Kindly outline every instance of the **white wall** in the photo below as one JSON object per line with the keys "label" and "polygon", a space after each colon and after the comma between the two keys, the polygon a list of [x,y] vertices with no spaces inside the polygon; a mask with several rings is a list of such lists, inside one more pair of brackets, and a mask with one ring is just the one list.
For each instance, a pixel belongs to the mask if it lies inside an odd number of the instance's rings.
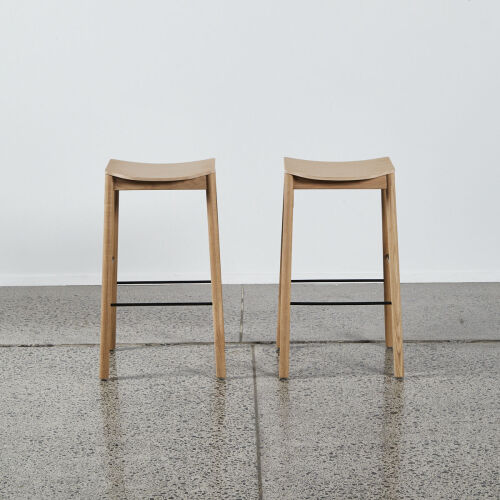
{"label": "white wall", "polygon": [[[100,282],[104,169],[109,158],[143,161],[182,161],[216,156],[223,278],[227,282],[275,282],[278,278],[283,156],[330,160],[351,160],[390,155],[396,167],[402,281],[500,281],[499,167],[500,109],[500,4],[497,0],[333,1],[260,0],[236,1],[8,1],[0,3],[1,109],[0,284],[45,284],[96,283]],[[201,192],[124,193],[121,198],[120,271],[121,278],[208,277],[208,252],[204,200]],[[375,276],[381,273],[380,201],[377,192],[296,192],[294,276]]]}

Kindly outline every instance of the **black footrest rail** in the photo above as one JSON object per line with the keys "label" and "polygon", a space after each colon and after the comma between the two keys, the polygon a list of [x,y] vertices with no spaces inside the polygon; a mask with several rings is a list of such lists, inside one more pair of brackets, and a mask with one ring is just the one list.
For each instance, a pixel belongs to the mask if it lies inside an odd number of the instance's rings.
{"label": "black footrest rail", "polygon": [[393,304],[389,301],[374,301],[376,302],[368,301],[344,302],[318,302],[320,301],[302,302],[292,301],[289,305],[310,306],[333,305],[333,306],[350,305],[389,305]]}
{"label": "black footrest rail", "polygon": [[344,283],[359,282],[363,283],[380,282],[384,282],[384,279],[295,279],[290,281],[293,283],[314,283],[333,282]]}
{"label": "black footrest rail", "polygon": [[142,302],[144,303],[138,302],[133,303],[112,303],[110,307],[126,307],[147,306],[211,306],[213,302]]}
{"label": "black footrest rail", "polygon": [[211,283],[211,280],[164,280],[162,281],[117,281],[117,285],[125,285],[154,284],[179,284],[202,283]]}

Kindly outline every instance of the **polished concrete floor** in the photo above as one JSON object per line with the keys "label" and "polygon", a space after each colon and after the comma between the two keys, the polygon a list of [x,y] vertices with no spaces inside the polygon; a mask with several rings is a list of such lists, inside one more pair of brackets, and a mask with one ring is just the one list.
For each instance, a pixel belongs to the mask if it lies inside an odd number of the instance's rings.
{"label": "polished concrete floor", "polygon": [[[228,378],[223,382],[214,378],[211,311],[209,307],[119,309],[118,316],[118,347],[111,360],[111,378],[107,383],[98,381],[99,287],[0,287],[0,498],[153,498],[236,498],[247,499],[364,498],[499,498],[500,414],[500,283],[483,284],[432,284],[402,285],[406,373],[403,382],[392,377],[392,353],[383,346],[383,314],[379,307],[293,307],[292,317],[291,373],[288,381],[277,380],[277,356],[274,346],[277,287],[270,285],[231,285],[224,288]],[[379,300],[382,287],[376,285],[293,285],[296,300]],[[177,285],[161,287],[122,287],[119,300],[211,300],[208,285]]]}

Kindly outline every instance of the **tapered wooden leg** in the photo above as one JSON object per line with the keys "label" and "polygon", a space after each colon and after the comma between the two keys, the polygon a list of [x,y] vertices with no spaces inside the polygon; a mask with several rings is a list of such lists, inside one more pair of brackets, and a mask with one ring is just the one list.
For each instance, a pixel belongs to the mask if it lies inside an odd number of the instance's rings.
{"label": "tapered wooden leg", "polygon": [[[112,302],[117,303],[117,280],[118,258],[118,237],[119,215],[119,190],[115,190],[114,195],[113,229],[113,245],[112,268]],[[110,350],[114,350],[116,346],[116,306],[111,309],[111,339]]]}
{"label": "tapered wooden leg", "polygon": [[282,242],[280,283],[279,296],[279,318],[280,340],[279,373],[279,378],[284,379],[288,378],[289,372],[290,328],[290,310],[291,288],[291,269],[292,247],[293,207],[294,196],[293,183],[293,176],[285,173],[284,184]]}
{"label": "tapered wooden leg", "polygon": [[[283,264],[282,266],[283,261],[282,257],[283,245],[283,222],[284,210],[282,206],[282,222],[281,237],[280,260],[280,272],[279,279],[280,287],[279,285],[278,304],[278,308],[280,307],[281,299],[281,288],[282,276]],[[276,346],[279,351],[280,345],[280,315],[278,311],[277,327],[276,342]]]}
{"label": "tapered wooden leg", "polygon": [[111,343],[111,315],[113,264],[112,260],[113,252],[113,229],[114,203],[115,199],[113,189],[113,177],[106,174],[105,179],[104,223],[103,246],[102,279],[101,304],[101,330],[100,353],[100,380],[107,380],[109,376],[109,351]]}
{"label": "tapered wooden leg", "polygon": [[206,191],[208,222],[209,240],[210,257],[212,292],[214,334],[215,346],[216,376],[219,378],[225,378],[226,374],[225,359],[225,349],[224,328],[223,305],[221,274],[218,219],[216,184],[216,175],[214,173],[207,175],[207,186]]}
{"label": "tapered wooden leg", "polygon": [[392,335],[394,366],[394,376],[400,378],[404,376],[403,342],[402,335],[401,304],[400,291],[400,279],[399,266],[398,243],[397,218],[396,209],[395,178],[394,173],[387,176],[387,209],[389,214],[388,221],[388,235],[389,257],[390,280],[392,320]]}
{"label": "tapered wooden leg", "polygon": [[[382,218],[383,253],[384,296],[384,301],[391,302],[390,271],[389,268],[389,252],[388,229],[389,222],[388,219],[389,216],[387,208],[387,189],[381,189]],[[392,347],[393,344],[392,339],[392,310],[390,305],[384,305],[385,329],[385,339],[386,347]]]}

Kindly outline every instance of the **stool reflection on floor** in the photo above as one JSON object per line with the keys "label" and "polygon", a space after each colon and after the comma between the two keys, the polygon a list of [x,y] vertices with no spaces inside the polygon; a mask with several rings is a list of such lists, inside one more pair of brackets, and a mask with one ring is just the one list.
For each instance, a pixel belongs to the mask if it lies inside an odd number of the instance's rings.
{"label": "stool reflection on floor", "polygon": [[[394,167],[388,157],[370,160],[347,162],[320,162],[288,158],[284,159],[285,166],[281,250],[277,338],[277,346],[279,350],[279,378],[289,378],[290,322],[290,305],[330,305],[384,305],[385,319],[385,345],[393,348],[394,376],[400,378],[404,376],[403,346],[402,337],[400,286]],[[294,189],[380,189],[382,202],[383,259],[384,280],[291,280],[292,237]],[[291,302],[291,285],[293,281],[300,282],[308,281],[312,282],[372,281],[384,281],[384,300],[379,302]]]}
{"label": "stool reflection on floor", "polygon": [[[103,268],[101,310],[100,375],[101,380],[107,380],[109,376],[109,357],[116,344],[116,307],[125,306],[188,306],[193,305],[208,306],[212,305],[215,343],[216,377],[225,379],[224,326],[218,222],[215,165],[215,159],[194,162],[171,164],[148,164],[111,160],[106,168],[105,183],[104,231],[103,250]],[[206,190],[212,294],[212,302],[184,303],[117,303],[117,273],[119,194],[120,190]],[[123,282],[130,284],[176,283],[175,281],[141,282]],[[203,283],[207,280],[183,281],[181,283]]]}

